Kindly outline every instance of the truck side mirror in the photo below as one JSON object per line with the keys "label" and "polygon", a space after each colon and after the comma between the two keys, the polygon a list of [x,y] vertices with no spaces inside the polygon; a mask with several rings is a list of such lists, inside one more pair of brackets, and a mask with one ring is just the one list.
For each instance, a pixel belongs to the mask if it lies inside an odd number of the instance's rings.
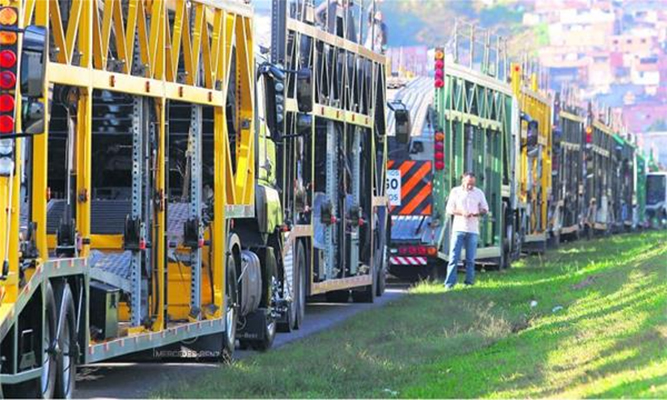
{"label": "truck side mirror", "polygon": [[395,133],[396,139],[399,143],[403,144],[407,144],[410,138],[411,126],[410,116],[407,109],[394,109],[395,127]]}
{"label": "truck side mirror", "polygon": [[299,111],[306,113],[312,112],[313,94],[312,71],[306,68],[303,68],[297,71],[296,94]]}
{"label": "truck side mirror", "polygon": [[23,35],[23,43],[21,55],[21,63],[20,86],[22,97],[22,132],[28,134],[39,134],[44,132],[45,128],[45,106],[41,99],[44,95],[44,90],[46,67],[45,53],[48,46],[48,37],[46,27],[32,25],[25,28]]}
{"label": "truck side mirror", "polygon": [[263,94],[265,111],[266,123],[268,128],[271,132],[272,137],[276,140],[282,139],[285,122],[285,92],[284,75],[274,67],[268,64],[265,64],[260,67],[260,79],[262,79],[264,84],[263,87],[265,92]]}

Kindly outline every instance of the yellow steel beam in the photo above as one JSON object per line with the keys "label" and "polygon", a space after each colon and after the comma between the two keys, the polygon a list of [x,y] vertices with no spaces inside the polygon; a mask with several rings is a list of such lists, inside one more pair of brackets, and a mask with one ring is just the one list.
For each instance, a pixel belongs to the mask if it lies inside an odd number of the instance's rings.
{"label": "yellow steel beam", "polygon": [[227,178],[230,158],[228,153],[227,128],[225,110],[222,106],[214,109],[214,137],[224,139],[214,141],[214,200],[213,205],[215,218],[213,219],[212,228],[214,235],[212,242],[212,253],[214,296],[213,302],[217,309],[216,316],[221,316],[224,309],[224,292],[226,276],[225,254],[228,250],[226,247],[227,238],[225,212],[225,204],[227,204],[227,195],[226,191],[228,187]]}
{"label": "yellow steel beam", "polygon": [[[92,89],[88,87],[79,89],[79,98],[77,108],[76,145],[76,164],[75,168],[76,174],[76,224],[78,233],[84,238],[90,238],[90,224],[91,220],[90,199],[92,195],[91,191],[92,141]],[[82,246],[81,257],[87,257],[90,249],[89,245],[85,244]]]}
{"label": "yellow steel beam", "polygon": [[164,239],[165,235],[167,219],[165,214],[166,190],[166,174],[168,173],[166,159],[166,137],[168,134],[166,127],[166,100],[162,97],[157,105],[158,125],[158,147],[156,165],[157,169],[156,174],[155,190],[158,195],[158,203],[155,221],[154,237],[157,248],[156,260],[157,266],[157,288],[155,296],[156,298],[158,313],[152,328],[154,331],[158,331],[166,327],[164,309],[167,302],[164,296],[166,283],[164,278],[166,266],[165,264],[166,244]]}
{"label": "yellow steel beam", "polygon": [[253,45],[251,20],[238,16],[238,21],[236,25],[237,49],[236,56],[237,78],[237,89],[246,96],[236,96],[238,113],[237,125],[240,131],[240,138],[237,142],[236,194],[241,194],[238,204],[252,204],[254,197],[255,164],[254,159],[255,150],[254,117],[254,68],[243,68],[253,64]]}
{"label": "yellow steel beam", "polygon": [[[49,123],[44,125],[44,133],[40,135],[36,135],[32,140],[33,153],[32,168],[32,195],[31,199],[32,217],[37,226],[36,237],[35,237],[38,250],[41,258],[45,260],[49,257],[46,228],[47,226],[47,190],[48,168],[48,149]],[[47,26],[49,19],[49,9],[52,2],[42,1],[37,1],[34,14],[34,23],[43,26]],[[43,89],[44,93],[48,93],[48,84],[49,72],[47,68],[45,82]],[[41,99],[44,104],[48,104],[46,96]],[[52,33],[55,37],[56,35],[52,28]],[[29,23],[29,18],[25,23]]]}
{"label": "yellow steel beam", "polygon": [[62,23],[62,18],[60,12],[59,4],[57,0],[50,0],[49,2],[50,14],[50,31],[54,39],[55,44],[58,49],[57,54],[56,52],[57,61],[63,63],[69,63],[69,59],[67,57],[68,51]]}
{"label": "yellow steel beam", "polygon": [[71,4],[71,8],[69,14],[68,24],[66,32],[66,45],[65,49],[66,53],[65,55],[67,63],[71,63],[76,43],[77,35],[82,11],[83,7],[83,0],[73,0]]}

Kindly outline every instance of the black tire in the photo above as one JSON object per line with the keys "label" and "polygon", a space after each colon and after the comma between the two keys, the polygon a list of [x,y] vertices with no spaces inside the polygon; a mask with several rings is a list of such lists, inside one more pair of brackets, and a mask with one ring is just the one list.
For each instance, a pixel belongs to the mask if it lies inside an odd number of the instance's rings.
{"label": "black tire", "polygon": [[264,289],[262,304],[262,308],[254,312],[265,312],[265,320],[266,322],[263,327],[263,339],[250,342],[251,346],[258,351],[267,351],[272,347],[277,330],[278,323],[272,315],[273,299],[274,291],[275,287],[274,283],[277,278],[276,263],[268,263],[263,270],[262,278],[266,283]]}
{"label": "black tire", "polygon": [[47,281],[46,286],[45,313],[44,340],[40,349],[35,349],[37,353],[41,351],[44,358],[42,362],[43,369],[40,378],[14,385],[8,385],[3,388],[3,395],[7,398],[23,398],[46,399],[54,398],[55,394],[57,362],[58,362],[57,355],[55,351],[57,336],[57,317],[55,296],[51,284]]}
{"label": "black tire", "polygon": [[420,281],[428,279],[429,275],[429,266],[395,266],[390,269],[391,274],[400,280],[409,283],[416,283]]}
{"label": "black tire", "polygon": [[293,250],[293,264],[292,289],[293,289],[292,296],[292,301],[289,305],[286,317],[286,321],[279,323],[278,327],[278,331],[282,333],[289,333],[298,328],[298,316],[300,304],[300,299],[299,288],[302,271],[302,266],[305,261],[305,256],[304,260],[300,260],[303,250],[299,247],[303,246],[297,240]]}
{"label": "black tire", "polygon": [[380,241],[379,238],[380,244],[375,250],[374,259],[375,259],[376,277],[376,292],[375,294],[378,298],[384,294],[386,287],[387,258],[386,241]]}
{"label": "black tire", "polygon": [[76,375],[76,367],[78,359],[76,312],[73,293],[68,283],[64,283],[58,293],[57,300],[59,306],[58,329],[58,341],[59,351],[57,355],[56,382],[54,394],[56,398],[72,399],[74,394]]}
{"label": "black tire", "polygon": [[342,303],[347,303],[349,300],[350,295],[350,291],[348,290],[337,290],[339,291],[334,291],[326,292],[325,295],[327,302]]}
{"label": "black tire", "polygon": [[447,272],[447,267],[448,263],[440,259],[436,259],[427,265],[428,276],[427,277],[430,281],[435,282],[442,282],[446,278]]}
{"label": "black tire", "polygon": [[499,262],[499,269],[508,269],[511,267],[512,255],[512,249],[515,238],[513,213],[510,212],[508,204],[504,202],[502,211],[504,216],[504,223],[505,225],[504,230],[505,234],[501,241],[502,244],[501,249],[501,258]]}
{"label": "black tire", "polygon": [[295,316],[296,310],[295,303],[294,301],[288,305],[288,309],[286,313],[286,320],[278,323],[277,327],[277,331],[281,333],[288,333],[292,332],[295,328]]}
{"label": "black tire", "polygon": [[295,329],[298,329],[302,327],[305,319],[306,298],[307,292],[307,267],[308,263],[305,250],[303,243],[300,240],[297,244],[297,254],[296,258],[297,262],[295,271],[297,275],[297,285],[295,286],[296,314]]}
{"label": "black tire", "polygon": [[383,255],[383,260],[382,264],[377,273],[378,276],[377,279],[376,297],[381,297],[384,293],[386,289],[386,278],[387,280],[386,273],[387,275],[386,266],[386,256]]}
{"label": "black tire", "polygon": [[250,342],[251,347],[255,350],[263,352],[267,351],[272,347],[275,337],[277,330],[277,323],[271,315],[271,311],[267,309],[268,310],[259,310],[255,312],[266,312],[266,323],[264,329],[263,339],[255,341]]}
{"label": "black tire", "polygon": [[229,254],[227,257],[225,293],[225,297],[226,305],[225,312],[226,328],[223,334],[221,353],[219,358],[221,362],[225,363],[230,362],[233,358],[236,342],[236,332],[238,317],[238,287],[236,271],[237,269],[236,260],[233,254]]}
{"label": "black tire", "polygon": [[372,275],[371,284],[364,287],[360,290],[352,290],[351,293],[353,302],[358,303],[372,303],[374,302],[377,289],[377,285],[378,275],[375,271],[372,271]]}

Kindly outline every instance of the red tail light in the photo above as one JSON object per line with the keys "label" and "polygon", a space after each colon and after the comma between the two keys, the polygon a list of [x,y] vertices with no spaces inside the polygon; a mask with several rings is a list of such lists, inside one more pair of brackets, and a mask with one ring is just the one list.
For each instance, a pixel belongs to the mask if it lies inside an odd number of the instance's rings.
{"label": "red tail light", "polygon": [[17,59],[16,55],[13,51],[9,50],[4,50],[0,51],[0,67],[5,68],[11,68],[15,66]]}
{"label": "red tail light", "polygon": [[403,255],[407,254],[408,250],[406,247],[399,247],[398,252],[399,254]]}
{"label": "red tail light", "polygon": [[442,161],[437,161],[436,160],[435,165],[436,170],[443,170],[445,166],[444,162]]}
{"label": "red tail light", "polygon": [[417,253],[417,247],[415,246],[409,246],[408,249],[408,253],[411,255],[416,255]]}
{"label": "red tail light", "polygon": [[444,67],[444,61],[442,60],[437,60],[435,63],[435,67],[436,71],[440,70],[441,72]]}
{"label": "red tail light", "polygon": [[440,88],[444,87],[444,83],[443,79],[439,78],[436,78],[435,81],[435,86],[436,88]]}
{"label": "red tail light", "polygon": [[0,133],[12,133],[14,130],[14,119],[10,116],[6,115],[2,115],[1,117],[0,115]]}
{"label": "red tail light", "polygon": [[6,94],[2,94],[1,96],[0,94],[0,112],[10,112],[14,110],[15,105],[14,98],[10,95]]}
{"label": "red tail light", "polygon": [[436,142],[434,146],[434,147],[436,151],[441,151],[441,153],[444,149],[444,144],[441,142]]}
{"label": "red tail light", "polygon": [[418,249],[418,254],[421,255],[426,255],[427,253],[427,248],[424,246],[419,246]]}
{"label": "red tail light", "polygon": [[10,71],[4,71],[0,73],[0,88],[3,89],[11,89],[15,88],[16,81],[16,77],[14,73]]}
{"label": "red tail light", "polygon": [[436,151],[435,154],[435,160],[438,161],[444,161],[444,152],[440,151]]}

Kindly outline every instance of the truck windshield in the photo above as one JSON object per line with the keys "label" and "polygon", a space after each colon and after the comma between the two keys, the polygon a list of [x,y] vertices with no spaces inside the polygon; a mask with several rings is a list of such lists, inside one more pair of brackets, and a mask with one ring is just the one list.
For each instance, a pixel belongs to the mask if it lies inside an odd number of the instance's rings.
{"label": "truck windshield", "polygon": [[667,182],[667,175],[649,175],[647,178],[647,204],[654,205],[666,200],[665,196],[667,192],[666,188]]}

